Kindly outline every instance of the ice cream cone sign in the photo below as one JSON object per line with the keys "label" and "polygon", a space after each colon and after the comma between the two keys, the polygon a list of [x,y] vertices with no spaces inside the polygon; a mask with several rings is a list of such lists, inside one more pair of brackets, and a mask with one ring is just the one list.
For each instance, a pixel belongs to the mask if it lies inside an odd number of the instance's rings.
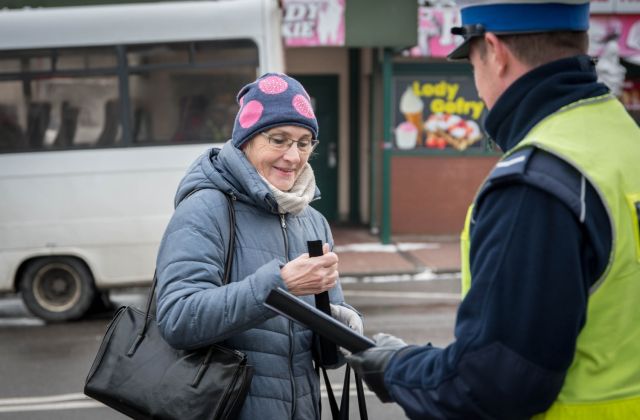
{"label": "ice cream cone sign", "polygon": [[410,85],[401,96],[399,107],[406,121],[412,124],[416,128],[417,132],[416,145],[420,145],[423,138],[423,115],[424,103],[414,92]]}

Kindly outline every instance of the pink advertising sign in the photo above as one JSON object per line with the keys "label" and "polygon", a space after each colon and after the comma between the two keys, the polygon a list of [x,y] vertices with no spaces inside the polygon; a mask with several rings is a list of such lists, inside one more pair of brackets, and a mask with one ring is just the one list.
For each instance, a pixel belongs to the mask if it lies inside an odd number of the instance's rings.
{"label": "pink advertising sign", "polygon": [[343,46],[345,42],[345,27],[344,12],[346,0],[282,0],[283,7],[282,32],[286,46],[291,47],[336,46]]}
{"label": "pink advertising sign", "polygon": [[[458,9],[454,7],[419,7],[418,14],[418,45],[408,50],[408,55],[418,57],[422,56],[437,57],[445,57],[462,41],[462,37],[450,35],[451,27],[460,25],[460,18]],[[640,14],[601,14],[591,16],[589,33],[591,49],[590,54],[599,55],[608,37],[613,34],[617,34],[620,51],[620,55],[640,64]],[[615,0],[615,6],[609,4],[614,1],[601,0],[599,8],[615,7],[619,10],[624,9],[628,11],[637,9],[640,13],[640,0]]]}
{"label": "pink advertising sign", "polygon": [[418,7],[418,45],[412,48],[409,52],[409,56],[421,56],[446,57],[461,41],[461,37],[454,36],[449,32],[453,26],[459,26],[460,22],[459,12],[457,8],[449,7]]}
{"label": "pink advertising sign", "polygon": [[595,15],[590,17],[590,27],[589,31],[590,45],[590,54],[598,56],[600,55],[608,39],[612,37],[617,37],[619,51],[619,55],[628,59],[634,62],[640,62],[640,15]]}

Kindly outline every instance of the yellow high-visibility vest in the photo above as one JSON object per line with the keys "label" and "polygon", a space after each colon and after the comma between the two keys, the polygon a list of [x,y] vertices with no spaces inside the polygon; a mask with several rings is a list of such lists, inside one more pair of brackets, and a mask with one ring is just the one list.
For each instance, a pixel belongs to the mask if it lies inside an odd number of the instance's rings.
{"label": "yellow high-visibility vest", "polygon": [[[536,415],[535,419],[623,419],[640,418],[640,137],[640,130],[619,101],[609,95],[579,101],[562,108],[536,125],[516,147],[504,156],[503,160],[525,147],[536,147],[556,156],[572,165],[593,185],[605,206],[611,223],[612,241],[609,263],[602,276],[590,290],[586,322],[578,337],[575,355],[557,399],[547,412]],[[468,211],[464,230],[461,236],[462,258],[462,284],[463,296],[469,290],[472,281],[469,265],[469,230],[473,206]]]}

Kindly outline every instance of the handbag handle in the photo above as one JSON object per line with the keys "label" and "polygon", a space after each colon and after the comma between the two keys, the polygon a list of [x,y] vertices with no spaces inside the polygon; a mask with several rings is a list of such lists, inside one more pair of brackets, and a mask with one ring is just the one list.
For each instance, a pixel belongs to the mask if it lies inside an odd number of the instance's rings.
{"label": "handbag handle", "polygon": [[[322,366],[320,366],[324,377],[327,394],[332,414],[332,420],[348,420],[349,416],[350,381],[351,368],[347,363],[345,370],[345,375],[340,405],[339,409],[334,395],[326,369]],[[362,380],[354,370],[354,377],[356,388],[358,403],[360,418],[362,420],[368,420],[368,415],[366,406],[366,402]]]}
{"label": "handbag handle", "polygon": [[[233,262],[233,253],[235,245],[235,214],[234,207],[235,195],[232,193],[224,194],[228,202],[228,207],[230,238],[227,249],[225,261],[225,269],[223,277],[222,285],[228,284],[230,279],[230,273]],[[145,315],[145,323],[143,324],[138,336],[132,345],[127,354],[129,356],[133,355],[139,344],[144,337],[151,317],[150,313],[157,282],[157,274],[155,270],[153,280],[147,299]],[[185,197],[186,198],[200,190],[195,190]]]}

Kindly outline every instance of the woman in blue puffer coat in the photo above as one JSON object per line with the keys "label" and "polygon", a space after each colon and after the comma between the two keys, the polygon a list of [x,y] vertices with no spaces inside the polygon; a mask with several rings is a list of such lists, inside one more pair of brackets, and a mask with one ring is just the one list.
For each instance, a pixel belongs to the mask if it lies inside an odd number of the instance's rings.
{"label": "woman in blue puffer coat", "polygon": [[[158,288],[157,301],[157,318],[161,333],[173,347],[190,350],[218,342],[245,353],[255,373],[240,415],[240,419],[319,419],[320,383],[312,362],[313,332],[265,308],[263,304],[269,292],[278,286],[313,304],[313,294],[329,291],[333,316],[362,332],[362,323],[358,314],[345,303],[338,279],[338,257],[330,250],[334,243],[326,219],[308,204],[319,197],[312,169],[307,161],[317,142],[318,126],[306,92],[299,82],[283,74],[266,74],[242,89],[237,96],[240,108],[235,121],[232,138],[220,149],[211,149],[193,163],[179,186],[175,201],[176,209],[162,240],[157,261]],[[229,284],[222,286],[226,248],[229,241],[229,219],[225,194],[235,197],[236,235],[233,264]],[[306,241],[318,239],[325,243],[323,256],[310,259],[306,253]]]}

